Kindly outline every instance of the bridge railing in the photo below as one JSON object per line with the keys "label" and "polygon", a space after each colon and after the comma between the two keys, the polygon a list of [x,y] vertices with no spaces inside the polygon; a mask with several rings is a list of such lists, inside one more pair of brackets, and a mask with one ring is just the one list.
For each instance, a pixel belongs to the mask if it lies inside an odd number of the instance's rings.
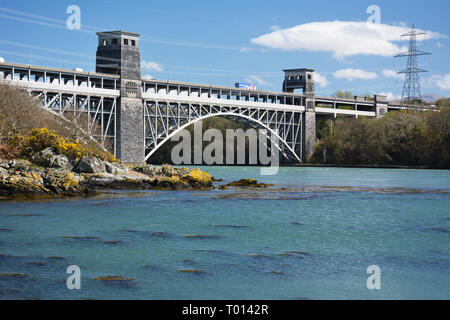
{"label": "bridge railing", "polygon": [[172,81],[150,80],[143,79],[142,84],[142,94],[157,94],[184,97],[189,97],[235,101],[242,101],[260,103],[274,104],[294,106],[305,106],[305,96],[300,94],[254,90],[243,89],[228,87],[215,86],[177,82]]}
{"label": "bridge railing", "polygon": [[41,84],[43,88],[50,88],[50,86],[64,86],[102,90],[109,90],[116,91],[120,89],[120,78],[119,76],[85,72],[75,70],[71,71],[62,69],[48,68],[34,66],[9,63],[2,62],[4,63],[0,63],[0,79],[22,83],[26,82],[31,84],[31,87],[36,88]]}

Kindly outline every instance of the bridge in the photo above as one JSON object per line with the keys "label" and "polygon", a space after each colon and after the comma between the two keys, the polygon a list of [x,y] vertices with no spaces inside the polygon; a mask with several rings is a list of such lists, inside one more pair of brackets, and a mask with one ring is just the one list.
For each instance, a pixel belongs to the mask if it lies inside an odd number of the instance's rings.
{"label": "bridge", "polygon": [[[237,88],[142,78],[140,65],[139,34],[121,31],[97,33],[98,37],[96,73],[44,67],[4,62],[0,62],[0,81],[5,81],[14,86],[21,87],[41,101],[44,107],[62,116],[69,112],[80,112],[88,115],[90,131],[96,123],[102,132],[91,132],[95,138],[118,157],[121,161],[131,163],[144,163],[166,142],[182,130],[195,122],[212,117],[219,116],[245,119],[254,126],[266,129],[269,134],[277,137],[280,145],[278,147],[283,153],[299,162],[305,161],[313,151],[316,138],[316,123],[318,119],[341,116],[374,118],[382,116],[391,111],[407,108],[387,103],[386,96],[376,95],[371,99],[364,98],[344,99],[315,96],[314,69],[284,69],[285,77],[282,92],[242,89]],[[297,93],[297,88],[303,92]]]}

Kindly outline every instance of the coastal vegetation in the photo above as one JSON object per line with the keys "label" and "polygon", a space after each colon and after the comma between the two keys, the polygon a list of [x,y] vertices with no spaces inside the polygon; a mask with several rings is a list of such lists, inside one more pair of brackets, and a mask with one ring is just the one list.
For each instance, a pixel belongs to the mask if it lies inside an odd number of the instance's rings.
{"label": "coastal vegetation", "polygon": [[64,114],[64,118],[42,108],[39,101],[28,94],[25,90],[0,83],[0,158],[7,159],[31,159],[35,153],[50,147],[54,148],[57,154],[65,155],[72,159],[79,159],[86,156],[97,157],[105,161],[117,162],[113,155],[105,149],[91,137],[99,134],[101,130],[96,123],[92,123],[84,113],[69,110]]}
{"label": "coastal vegetation", "polygon": [[115,157],[93,138],[101,132],[100,128],[83,114],[76,111],[64,113],[64,118],[42,108],[37,101],[24,90],[16,88],[0,83],[0,198],[19,197],[72,196],[91,194],[100,190],[115,189],[138,190],[158,189],[169,190],[192,189],[212,189],[213,178],[207,173],[197,169],[179,168],[164,166],[157,168],[149,165],[133,166],[124,166]]}
{"label": "coastal vegetation", "polygon": [[439,110],[435,112],[423,112],[405,111],[391,112],[382,118],[371,119],[340,118],[322,122],[319,127],[318,139],[314,153],[309,162],[339,165],[381,165],[420,166],[435,168],[450,168],[450,99],[441,99],[436,104]]}

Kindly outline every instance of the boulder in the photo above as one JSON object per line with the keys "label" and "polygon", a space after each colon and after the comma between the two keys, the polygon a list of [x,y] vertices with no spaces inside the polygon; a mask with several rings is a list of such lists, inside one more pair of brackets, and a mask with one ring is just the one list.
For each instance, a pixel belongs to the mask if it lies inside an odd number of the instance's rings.
{"label": "boulder", "polygon": [[9,174],[8,173],[7,169],[4,168],[0,166],[0,176],[5,177]]}
{"label": "boulder", "polygon": [[192,189],[210,189],[212,186],[213,180],[210,174],[199,169],[195,169],[186,174],[182,176],[182,180],[184,180],[188,182]]}
{"label": "boulder", "polygon": [[105,168],[107,173],[115,175],[118,174],[123,174],[128,173],[128,168],[122,165],[118,164],[113,164],[109,162],[104,162]]}
{"label": "boulder", "polygon": [[98,189],[105,189],[128,190],[147,190],[152,188],[154,180],[147,176],[142,174],[136,173],[131,172],[131,173],[119,175],[115,175],[107,173],[87,174],[82,174],[82,185],[89,189],[95,190]]}
{"label": "boulder", "polygon": [[10,167],[7,161],[0,160],[0,168],[7,169],[11,168]]}
{"label": "boulder", "polygon": [[0,176],[0,195],[6,196],[23,195],[31,195],[48,194],[51,192],[44,185],[42,178],[36,173],[20,172],[20,174],[12,174],[8,176]]}
{"label": "boulder", "polygon": [[72,172],[68,171],[47,171],[42,174],[44,184],[46,188],[56,194],[63,195],[77,195],[82,193],[86,190],[80,184],[80,177]]}
{"label": "boulder", "polygon": [[105,162],[101,160],[96,157],[83,157],[78,163],[73,170],[74,172],[79,173],[105,173],[106,169]]}
{"label": "boulder", "polygon": [[38,165],[49,168],[56,168],[67,169],[71,167],[71,164],[67,156],[63,155],[56,155],[54,148],[49,147],[33,155],[32,162]]}
{"label": "boulder", "polygon": [[177,176],[174,176],[170,177],[159,177],[155,178],[154,183],[154,189],[163,190],[181,190],[188,189],[189,185],[187,181],[181,179]]}

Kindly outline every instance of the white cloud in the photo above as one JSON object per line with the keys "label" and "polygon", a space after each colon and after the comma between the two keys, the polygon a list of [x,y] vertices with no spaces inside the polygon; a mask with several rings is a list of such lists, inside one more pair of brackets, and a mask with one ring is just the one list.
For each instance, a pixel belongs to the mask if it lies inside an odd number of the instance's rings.
{"label": "white cloud", "polygon": [[401,79],[404,79],[404,74],[398,74],[398,72],[394,70],[386,69],[385,68],[382,72],[382,73],[385,77]]}
{"label": "white cloud", "polygon": [[349,81],[353,81],[351,80],[358,79],[369,80],[377,78],[377,74],[373,72],[369,72],[361,69],[353,69],[347,68],[349,69],[343,69],[339,70],[334,73],[334,77],[340,79],[346,79]]}
{"label": "white cloud", "polygon": [[161,72],[163,71],[162,66],[156,63],[151,61],[147,61],[143,60],[141,63],[141,67],[145,70],[152,71]]}
{"label": "white cloud", "polygon": [[327,78],[326,77],[319,74],[318,72],[314,72],[314,81],[319,84],[320,88],[321,86],[322,88],[327,86],[329,82]]}
{"label": "white cloud", "polygon": [[148,75],[145,75],[141,78],[148,79],[155,79],[152,75],[146,74]]}
{"label": "white cloud", "polygon": [[253,83],[257,83],[257,84],[262,86],[266,86],[270,85],[270,83],[260,77],[255,75],[251,75],[244,79],[247,82]]}
{"label": "white cloud", "polygon": [[436,45],[438,48],[441,48],[445,46],[439,42],[437,42]]}
{"label": "white cloud", "polygon": [[445,75],[435,75],[428,79],[430,82],[438,87],[443,90],[450,90],[450,73],[449,73]]}
{"label": "white cloud", "polygon": [[[271,48],[289,51],[303,50],[318,51],[332,51],[335,58],[343,58],[347,56],[362,54],[370,55],[391,56],[407,51],[407,47],[393,42],[400,42],[402,35],[410,31],[410,29],[403,26],[395,26],[383,24],[376,24],[363,22],[330,21],[328,22],[316,22],[299,25],[290,28],[274,30],[270,33],[264,34],[258,37],[251,39],[251,43]],[[447,38],[446,35],[430,31],[426,31],[426,36],[418,37],[417,41],[421,41],[436,38]]]}
{"label": "white cloud", "polygon": [[396,95],[391,92],[380,92],[379,95],[384,95],[386,96],[388,101],[401,100],[401,95]]}

